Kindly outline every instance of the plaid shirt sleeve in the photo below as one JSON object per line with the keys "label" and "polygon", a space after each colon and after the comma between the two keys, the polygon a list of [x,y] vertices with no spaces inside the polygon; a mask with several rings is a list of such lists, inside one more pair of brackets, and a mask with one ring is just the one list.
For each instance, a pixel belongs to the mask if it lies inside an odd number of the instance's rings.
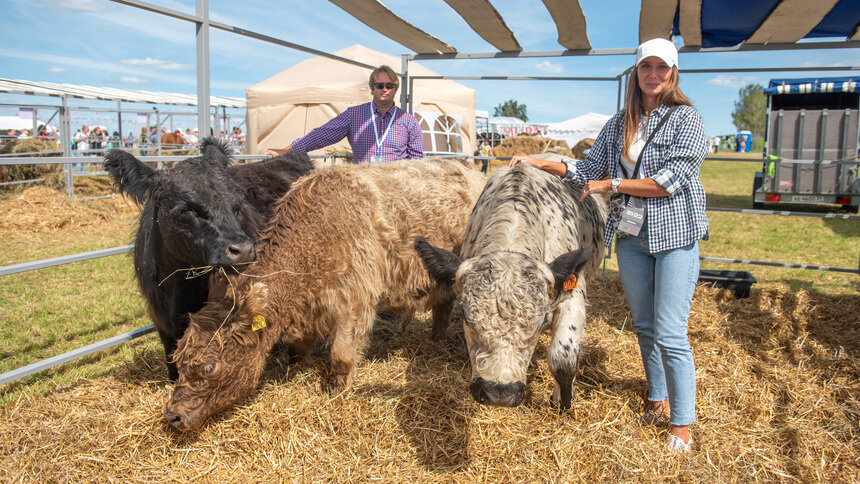
{"label": "plaid shirt sleeve", "polygon": [[663,167],[650,176],[672,196],[680,189],[689,185],[692,179],[698,180],[700,166],[709,151],[704,134],[702,120],[699,114],[695,109],[685,106],[679,110],[672,121],[673,129],[667,129],[667,133],[662,133],[655,137],[655,142],[658,138],[668,147],[663,154]]}
{"label": "plaid shirt sleeve", "polygon": [[339,141],[348,135],[350,126],[349,119],[351,110],[347,109],[323,125],[313,129],[304,136],[295,140],[291,144],[293,150],[301,152],[308,152],[328,146]]}

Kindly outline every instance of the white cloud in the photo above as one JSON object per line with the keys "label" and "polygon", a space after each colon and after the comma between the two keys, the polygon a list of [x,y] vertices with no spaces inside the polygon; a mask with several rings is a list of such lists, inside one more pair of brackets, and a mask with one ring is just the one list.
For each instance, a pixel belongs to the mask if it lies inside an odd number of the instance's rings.
{"label": "white cloud", "polygon": [[732,75],[719,75],[708,80],[707,84],[724,87],[741,88],[751,83],[755,82],[757,78],[753,76],[749,76],[742,78]]}
{"label": "white cloud", "polygon": [[39,3],[53,9],[59,10],[72,11],[95,12],[104,11],[104,6],[95,0],[38,0]]}
{"label": "white cloud", "polygon": [[144,76],[159,80],[191,86],[196,86],[196,79],[194,75],[163,73],[155,71],[146,71],[140,68],[131,66],[124,66],[111,62],[100,61],[88,58],[31,52],[23,52],[16,50],[11,50],[0,47],[0,57],[52,64],[64,65],[76,69],[86,69],[96,72],[111,72],[121,76],[135,77]]}
{"label": "white cloud", "polygon": [[52,73],[65,73],[66,71],[66,69],[62,67],[58,67],[54,66],[56,67],[51,67],[47,70]]}
{"label": "white cloud", "polygon": [[117,82],[122,84],[141,85],[145,84],[149,84],[148,80],[136,77],[130,76],[122,76]]}
{"label": "white cloud", "polygon": [[179,64],[173,61],[155,59],[148,57],[144,59],[122,59],[121,63],[129,65],[140,66],[155,67],[161,70],[189,70],[193,68],[193,66],[189,64]]}
{"label": "white cloud", "polygon": [[559,74],[563,72],[564,68],[561,64],[554,64],[548,61],[544,61],[535,65],[535,68],[540,71],[555,74]]}

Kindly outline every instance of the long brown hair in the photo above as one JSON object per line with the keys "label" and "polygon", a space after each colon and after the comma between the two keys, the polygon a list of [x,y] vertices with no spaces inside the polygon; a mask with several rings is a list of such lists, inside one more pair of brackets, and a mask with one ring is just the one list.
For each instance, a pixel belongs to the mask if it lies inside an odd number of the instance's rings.
{"label": "long brown hair", "polygon": [[[644,98],[638,80],[638,69],[634,67],[627,80],[626,98],[624,120],[622,155],[629,157],[629,149],[637,133],[640,120],[640,114],[644,109]],[[680,105],[691,105],[691,103],[681,90],[679,86],[679,74],[677,66],[673,66],[668,86],[657,95],[658,105],[663,104],[669,107]]]}

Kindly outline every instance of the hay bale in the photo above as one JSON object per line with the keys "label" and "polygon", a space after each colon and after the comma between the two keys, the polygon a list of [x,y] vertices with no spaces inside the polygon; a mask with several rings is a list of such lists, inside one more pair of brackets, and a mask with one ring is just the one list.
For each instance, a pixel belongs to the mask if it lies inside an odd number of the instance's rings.
{"label": "hay bale", "polygon": [[[0,182],[8,182],[44,178],[46,185],[55,188],[64,186],[64,180],[62,166],[57,164],[22,164],[20,165],[0,165]],[[45,157],[50,156],[59,156],[57,143],[53,141],[34,138],[26,138],[7,143],[0,147],[0,154],[16,154],[25,153],[29,156]],[[20,186],[12,185],[13,186],[0,187],[7,191],[20,189]]]}
{"label": "hay bale", "polygon": [[491,150],[490,155],[496,157],[507,157],[543,153],[548,151],[552,151],[565,156],[573,156],[565,140],[557,140],[538,136],[520,135],[522,136],[507,137],[498,145]]}
{"label": "hay bale", "polygon": [[584,152],[585,150],[590,149],[593,145],[595,140],[591,138],[584,138],[576,143],[572,149],[572,154],[575,159],[580,160],[584,160],[586,156]]}
{"label": "hay bale", "polygon": [[[557,140],[540,136],[520,135],[505,138],[500,145],[495,146],[490,152],[490,156],[497,157],[507,157],[538,154],[548,152],[556,153],[571,158],[573,155],[565,140]],[[489,166],[491,170],[502,166],[506,166],[508,162],[504,160],[490,160]]]}

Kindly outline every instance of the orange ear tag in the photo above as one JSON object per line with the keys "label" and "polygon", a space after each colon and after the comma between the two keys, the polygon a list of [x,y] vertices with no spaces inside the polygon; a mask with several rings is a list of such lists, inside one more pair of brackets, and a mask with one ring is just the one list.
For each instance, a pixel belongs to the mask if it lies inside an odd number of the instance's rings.
{"label": "orange ear tag", "polygon": [[251,328],[254,331],[258,331],[266,327],[266,322],[265,318],[262,314],[258,314],[253,317]]}
{"label": "orange ear tag", "polygon": [[563,282],[563,291],[570,291],[576,288],[578,283],[578,279],[576,274],[572,274]]}

